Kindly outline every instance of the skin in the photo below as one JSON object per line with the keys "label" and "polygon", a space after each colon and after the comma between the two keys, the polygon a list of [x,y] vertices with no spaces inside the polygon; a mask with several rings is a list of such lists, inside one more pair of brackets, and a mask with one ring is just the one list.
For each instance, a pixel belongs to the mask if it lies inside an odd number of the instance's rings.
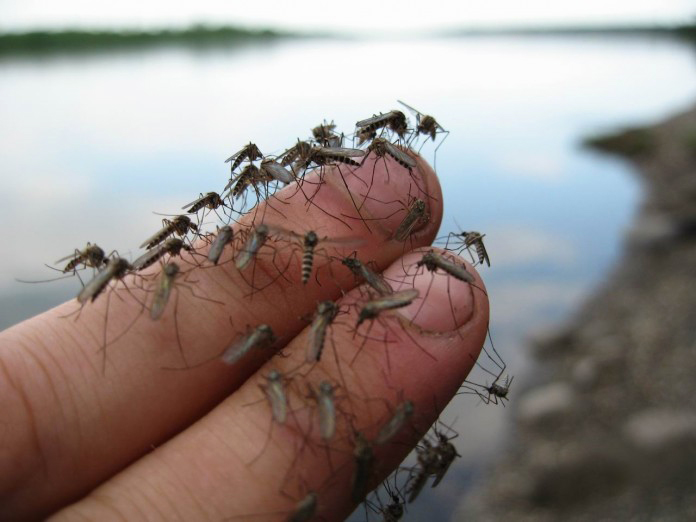
{"label": "skin", "polygon": [[[363,294],[350,271],[335,261],[330,270],[318,255],[316,260],[321,286],[314,279],[302,286],[299,253],[290,248],[279,249],[275,265],[288,267],[281,279],[269,256],[262,257],[240,273],[231,261],[233,252],[225,251],[216,267],[194,270],[195,292],[225,304],[202,300],[180,288],[177,313],[179,332],[189,363],[212,362],[184,371],[162,369],[182,366],[171,309],[152,322],[139,303],[151,297],[131,284],[132,293],[114,290],[85,305],[77,319],[64,317],[80,308],[75,300],[0,332],[0,519],[111,520],[239,520],[250,514],[276,513],[281,521],[310,488],[318,492],[317,516],[337,521],[351,512],[352,434],[347,422],[339,422],[335,437],[338,442],[330,467],[323,451],[303,451],[298,467],[298,449],[315,418],[301,411],[269,433],[270,414],[259,387],[272,368],[286,373],[304,363],[309,335],[308,320],[320,300],[335,299],[348,311],[332,327],[325,354],[309,375],[314,384],[325,378],[340,383],[357,427],[372,441],[392,410],[385,406],[407,398],[414,402],[413,424],[376,451],[372,486],[393,470],[432,423],[469,373],[484,341],[488,319],[488,300],[480,289],[426,271],[414,276],[414,266],[435,237],[442,217],[442,194],[435,174],[420,157],[413,178],[395,162],[387,160],[390,175],[388,184],[383,160],[377,160],[374,185],[360,212],[366,220],[343,218],[344,223],[327,215],[358,217],[345,185],[360,203],[374,172],[372,157],[352,175],[346,165],[326,174],[312,205],[292,185],[282,190],[268,208],[259,208],[257,219],[298,231],[316,230],[319,236],[364,238],[357,257],[376,264],[397,292],[414,284],[423,296],[399,312],[404,330],[396,317],[364,324],[354,331]],[[253,354],[229,367],[215,358],[238,337],[260,322],[271,325],[285,356],[268,359],[272,352]],[[406,242],[388,240],[403,218],[409,195],[427,199],[431,221],[418,227]],[[467,265],[479,288],[485,288],[474,268]],[[110,342],[104,355],[102,339],[105,331]],[[251,278],[259,291],[249,298]],[[293,466],[300,470],[291,476],[282,474]],[[386,334],[394,337],[388,345],[380,340]],[[317,185],[306,185],[309,197]],[[108,326],[103,327],[108,305]]]}

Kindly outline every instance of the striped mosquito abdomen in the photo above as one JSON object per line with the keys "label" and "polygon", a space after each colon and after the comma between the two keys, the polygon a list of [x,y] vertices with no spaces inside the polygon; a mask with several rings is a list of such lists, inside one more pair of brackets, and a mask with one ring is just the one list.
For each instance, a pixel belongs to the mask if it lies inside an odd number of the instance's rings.
{"label": "striped mosquito abdomen", "polygon": [[141,248],[151,249],[155,246],[163,241],[169,236],[176,233],[180,236],[183,236],[187,234],[189,230],[196,232],[198,228],[187,215],[180,215],[171,220],[165,219],[162,220],[163,226],[160,230],[140,245]]}
{"label": "striped mosquito abdomen", "polygon": [[303,251],[301,272],[302,274],[302,283],[305,284],[308,282],[311,275],[313,265],[315,248],[319,241],[318,237],[314,231],[310,231],[305,234],[303,245]]}
{"label": "striped mosquito abdomen", "polygon": [[105,253],[101,248],[88,242],[84,250],[79,251],[76,249],[74,254],[69,256],[64,257],[55,262],[58,263],[70,258],[70,260],[63,270],[64,273],[75,271],[80,264],[98,269],[104,264],[106,264],[107,260]]}
{"label": "striped mosquito abdomen", "polygon": [[388,113],[375,116],[360,121],[355,124],[358,129],[358,133],[361,143],[376,136],[376,131],[381,128],[387,127],[403,138],[408,128],[406,117],[402,111],[394,110]]}
{"label": "striped mosquito abdomen", "polygon": [[182,209],[188,209],[187,212],[192,214],[197,212],[203,208],[207,208],[211,210],[214,210],[223,205],[224,203],[219,194],[215,192],[208,192],[196,200],[182,207]]}
{"label": "striped mosquito abdomen", "polygon": [[242,149],[225,160],[225,162],[232,162],[231,167],[231,171],[233,171],[247,158],[250,162],[259,159],[263,156],[260,150],[255,144],[250,142],[249,144],[242,148]]}
{"label": "striped mosquito abdomen", "polygon": [[490,268],[490,260],[483,241],[485,235],[475,231],[463,232],[460,234],[464,241],[464,245],[467,249],[472,246],[474,247],[480,264],[486,263]]}
{"label": "striped mosquito abdomen", "polygon": [[179,255],[182,249],[190,251],[191,247],[184,243],[184,241],[178,238],[168,238],[162,243],[149,250],[133,262],[133,268],[137,270],[142,270],[150,266],[167,254],[171,256]]}

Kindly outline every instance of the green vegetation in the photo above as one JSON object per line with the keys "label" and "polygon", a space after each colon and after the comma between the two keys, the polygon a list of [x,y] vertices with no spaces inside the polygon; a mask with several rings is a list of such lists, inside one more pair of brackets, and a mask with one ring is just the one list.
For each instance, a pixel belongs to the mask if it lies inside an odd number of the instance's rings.
{"label": "green vegetation", "polygon": [[606,152],[620,154],[632,158],[643,157],[652,153],[655,149],[655,138],[651,131],[647,128],[634,128],[624,130],[617,133],[592,137],[585,139],[583,144],[587,147]]}
{"label": "green vegetation", "polygon": [[272,39],[294,37],[299,35],[287,32],[281,32],[270,30],[257,30],[229,27],[194,26],[186,29],[178,29],[143,31],[128,30],[120,31],[95,31],[85,30],[39,31],[0,34],[0,56],[14,54],[41,54],[46,53],[103,50],[117,48],[135,48],[178,45],[205,47],[227,46],[252,41],[267,41]]}

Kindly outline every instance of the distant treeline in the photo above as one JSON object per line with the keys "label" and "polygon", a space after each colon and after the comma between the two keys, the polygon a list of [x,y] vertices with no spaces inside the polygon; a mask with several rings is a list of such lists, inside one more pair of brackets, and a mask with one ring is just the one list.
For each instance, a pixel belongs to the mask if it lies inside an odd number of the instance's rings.
{"label": "distant treeline", "polygon": [[194,26],[189,28],[145,31],[141,30],[93,30],[34,31],[21,33],[8,33],[0,34],[0,54],[29,53],[39,53],[59,51],[78,51],[116,48],[170,45],[205,46],[221,46],[248,41],[261,41],[286,37],[300,36],[292,33],[269,30],[256,30],[233,27]]}

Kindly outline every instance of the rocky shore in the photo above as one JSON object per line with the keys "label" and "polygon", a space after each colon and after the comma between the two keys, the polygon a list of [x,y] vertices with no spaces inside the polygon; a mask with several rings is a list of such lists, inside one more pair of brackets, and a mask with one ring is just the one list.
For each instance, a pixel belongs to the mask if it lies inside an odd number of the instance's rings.
{"label": "rocky shore", "polygon": [[534,351],[544,382],[509,401],[514,415],[512,443],[480,488],[463,500],[458,515],[458,520],[565,521],[608,520],[696,520],[696,107],[657,125],[588,140],[588,146],[626,157],[636,168],[645,185],[645,200],[626,242],[623,255],[602,289],[587,302],[565,329],[535,344]]}

